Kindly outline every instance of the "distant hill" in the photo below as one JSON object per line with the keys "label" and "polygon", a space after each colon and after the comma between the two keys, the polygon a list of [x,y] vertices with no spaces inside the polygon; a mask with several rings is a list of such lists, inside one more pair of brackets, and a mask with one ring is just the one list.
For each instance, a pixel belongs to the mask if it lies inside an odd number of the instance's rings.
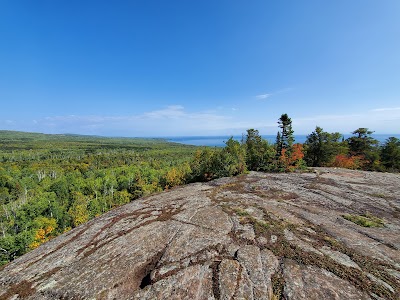
{"label": "distant hill", "polygon": [[[178,144],[161,138],[146,138],[112,137],[106,137],[90,135],[66,134],[48,134],[0,130],[0,144],[1,150],[26,149],[42,149],[48,147],[52,148],[61,147],[67,147],[71,149],[82,149],[102,146],[103,147],[112,149],[121,147],[124,148],[136,148],[155,147],[162,148],[167,145],[170,147]],[[179,147],[185,147],[185,145],[179,145]],[[190,148],[194,146],[186,146]]]}
{"label": "distant hill", "polygon": [[72,134],[68,133],[64,134],[49,134],[29,132],[13,131],[4,130],[0,130],[0,141],[15,140],[15,141],[20,140],[59,140],[63,141],[78,140],[96,140],[100,141],[108,140],[115,141],[122,140],[141,141],[145,140],[149,141],[153,140],[160,141],[162,140],[165,141],[165,139],[159,138],[146,138],[124,137],[108,137],[93,135],[88,135]]}

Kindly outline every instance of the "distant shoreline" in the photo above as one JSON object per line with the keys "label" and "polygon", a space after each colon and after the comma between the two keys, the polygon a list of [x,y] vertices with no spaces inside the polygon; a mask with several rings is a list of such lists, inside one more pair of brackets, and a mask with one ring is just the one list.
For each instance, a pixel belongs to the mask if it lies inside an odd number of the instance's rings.
{"label": "distant shoreline", "polygon": [[[162,141],[182,144],[183,145],[218,147],[224,147],[227,140],[231,137],[230,135],[210,136],[131,136],[133,137],[125,136],[117,136],[95,135],[74,134],[68,133],[50,133],[30,132],[6,130],[0,130],[0,142],[10,141],[27,140],[37,141],[38,140],[59,140],[57,139],[68,140],[72,139],[81,141],[88,139],[92,141],[101,140],[105,140],[109,141],[114,140],[118,140],[121,142],[128,140],[143,140]],[[371,136],[376,139],[381,143],[383,143],[390,137],[395,137],[400,139],[400,134],[372,134]],[[294,135],[296,143],[303,143],[307,140],[307,135]],[[276,135],[263,135],[261,136],[270,143],[275,143]],[[238,141],[242,141],[242,135],[234,135],[233,138]],[[343,134],[344,138],[346,139],[352,136],[351,134]]]}
{"label": "distant shoreline", "polygon": [[[224,142],[228,140],[231,136],[185,136],[179,137],[163,137],[166,141],[188,145],[200,146],[221,147],[225,146]],[[372,137],[376,139],[381,143],[383,143],[390,137],[395,137],[400,139],[400,134],[373,134]],[[295,135],[295,143],[303,143],[307,140],[307,135]],[[270,143],[275,143],[276,135],[263,135],[261,136]],[[234,139],[241,142],[242,136],[233,136]],[[346,139],[352,136],[351,134],[343,134],[344,138]]]}

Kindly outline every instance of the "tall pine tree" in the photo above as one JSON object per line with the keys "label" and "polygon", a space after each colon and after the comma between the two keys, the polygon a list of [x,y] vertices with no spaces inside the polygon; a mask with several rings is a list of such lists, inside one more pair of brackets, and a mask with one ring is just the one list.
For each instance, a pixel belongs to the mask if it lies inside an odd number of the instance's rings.
{"label": "tall pine tree", "polygon": [[293,148],[294,138],[293,134],[294,132],[292,128],[292,123],[291,118],[289,118],[287,114],[282,114],[278,121],[279,127],[281,130],[277,135],[276,143],[277,151],[277,157],[280,157],[283,149],[286,149],[286,154],[289,155],[292,153]]}

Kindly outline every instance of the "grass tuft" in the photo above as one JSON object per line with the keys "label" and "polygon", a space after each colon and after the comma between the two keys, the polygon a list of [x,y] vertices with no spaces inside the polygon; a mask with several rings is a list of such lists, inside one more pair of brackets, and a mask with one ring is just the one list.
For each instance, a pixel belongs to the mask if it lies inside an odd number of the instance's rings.
{"label": "grass tuft", "polygon": [[236,209],[235,211],[236,215],[243,217],[250,216],[250,215],[247,211],[240,209]]}
{"label": "grass tuft", "polygon": [[383,220],[369,213],[367,213],[363,215],[353,215],[349,214],[341,216],[343,217],[343,218],[363,227],[384,227],[385,225]]}

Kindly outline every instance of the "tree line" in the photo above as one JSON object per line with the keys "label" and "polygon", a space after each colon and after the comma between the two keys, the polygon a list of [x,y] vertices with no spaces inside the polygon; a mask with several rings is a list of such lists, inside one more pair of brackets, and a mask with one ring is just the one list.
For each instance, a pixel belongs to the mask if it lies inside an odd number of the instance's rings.
{"label": "tree line", "polygon": [[192,163],[193,180],[206,180],[223,176],[232,176],[244,173],[248,171],[287,172],[304,169],[308,167],[337,167],[375,171],[400,172],[400,140],[394,137],[390,137],[381,145],[371,136],[373,132],[365,128],[357,128],[348,139],[344,139],[343,135],[337,132],[331,133],[325,132],[321,127],[317,127],[307,138],[304,144],[294,143],[294,132],[291,119],[287,114],[282,114],[278,121],[279,129],[274,145],[261,137],[257,129],[249,129],[240,143],[232,138],[227,141],[225,148],[218,150],[206,149],[197,153],[195,159]]}
{"label": "tree line", "polygon": [[248,129],[240,142],[231,138],[226,141],[223,148],[198,147],[169,143],[161,140],[131,139],[110,139],[95,137],[67,136],[49,136],[8,132],[0,132],[0,265],[10,261],[52,238],[77,226],[111,209],[143,196],[187,183],[212,180],[216,178],[243,174],[249,171],[278,172],[290,172],[318,166],[335,167],[380,171],[400,172],[400,140],[392,136],[381,145],[371,137],[372,132],[365,128],[356,129],[347,140],[339,133],[329,133],[318,127],[309,135],[303,144],[295,143],[291,118],[286,114],[282,114],[278,121],[279,130],[277,134],[275,143],[270,143],[261,137],[257,129]]}

